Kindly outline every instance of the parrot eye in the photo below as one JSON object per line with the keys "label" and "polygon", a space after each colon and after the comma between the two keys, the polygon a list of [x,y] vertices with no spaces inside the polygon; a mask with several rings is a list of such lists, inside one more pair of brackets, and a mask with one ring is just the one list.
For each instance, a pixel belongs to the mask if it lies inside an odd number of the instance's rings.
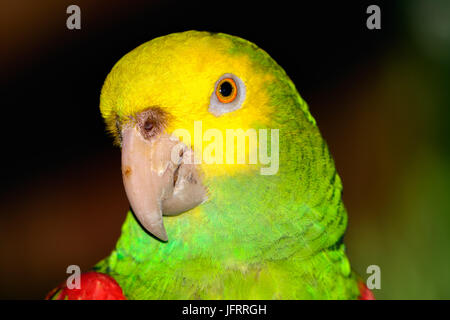
{"label": "parrot eye", "polygon": [[226,79],[221,80],[217,86],[216,91],[217,98],[218,98],[220,102],[225,103],[229,103],[236,99],[237,94],[237,90],[236,85],[233,79],[229,78],[224,78]]}
{"label": "parrot eye", "polygon": [[240,108],[245,98],[245,86],[242,80],[236,76],[232,74],[223,74],[215,84],[215,89],[211,97],[210,102],[209,110],[213,115],[218,116],[229,112],[234,111]]}

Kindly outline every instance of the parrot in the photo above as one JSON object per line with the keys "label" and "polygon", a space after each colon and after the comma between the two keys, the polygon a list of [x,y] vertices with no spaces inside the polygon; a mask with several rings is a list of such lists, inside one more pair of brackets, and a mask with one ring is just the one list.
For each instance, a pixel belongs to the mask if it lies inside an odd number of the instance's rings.
{"label": "parrot", "polygon": [[327,145],[306,103],[285,71],[268,53],[253,43],[237,36],[216,32],[190,30],[157,37],[139,46],[125,55],[115,64],[105,80],[100,95],[100,111],[108,132],[121,151],[123,185],[130,205],[117,243],[110,255],[99,262],[88,272],[81,274],[81,288],[70,288],[64,283],[50,292],[46,299],[137,299],[141,300],[174,299],[265,299],[299,300],[304,299],[353,299],[372,300],[374,296],[350,265],[343,238],[347,227],[347,212],[342,199],[343,185]]}

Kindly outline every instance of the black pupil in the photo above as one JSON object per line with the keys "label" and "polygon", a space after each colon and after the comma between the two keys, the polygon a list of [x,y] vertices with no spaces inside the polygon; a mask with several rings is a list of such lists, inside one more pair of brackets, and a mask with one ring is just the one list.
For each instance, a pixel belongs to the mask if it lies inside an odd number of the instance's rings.
{"label": "black pupil", "polygon": [[226,81],[221,84],[219,89],[220,93],[222,96],[227,97],[231,95],[232,94],[233,88],[230,82]]}

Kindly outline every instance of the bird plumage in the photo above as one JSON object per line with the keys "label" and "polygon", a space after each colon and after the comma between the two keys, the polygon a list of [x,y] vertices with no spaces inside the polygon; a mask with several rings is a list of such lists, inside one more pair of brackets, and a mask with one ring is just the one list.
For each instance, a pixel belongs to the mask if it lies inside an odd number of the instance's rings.
{"label": "bird plumage", "polygon": [[[155,106],[165,111],[169,118],[165,131],[170,134],[178,128],[184,128],[194,137],[194,121],[202,121],[202,130],[215,129],[226,135],[226,129],[260,129],[279,130],[279,168],[274,175],[260,175],[261,164],[201,164],[204,184],[208,191],[208,200],[191,210],[180,215],[163,217],[169,239],[165,243],[156,239],[145,230],[132,212],[128,212],[117,246],[110,256],[97,264],[93,270],[111,275],[118,282],[128,299],[353,299],[359,296],[358,282],[346,256],[343,238],[347,223],[347,215],[342,199],[342,184],[329,151],[306,104],[285,72],[267,53],[250,42],[237,37],[219,33],[189,31],[157,38],[138,47],[123,57],[113,68],[102,89],[100,108],[109,130],[120,145],[120,127],[116,124],[127,122],[129,118],[147,108]],[[217,117],[207,110],[216,80],[225,73],[231,73],[241,78],[246,88],[245,100],[239,109]],[[190,146],[195,149],[199,141],[191,141]]]}

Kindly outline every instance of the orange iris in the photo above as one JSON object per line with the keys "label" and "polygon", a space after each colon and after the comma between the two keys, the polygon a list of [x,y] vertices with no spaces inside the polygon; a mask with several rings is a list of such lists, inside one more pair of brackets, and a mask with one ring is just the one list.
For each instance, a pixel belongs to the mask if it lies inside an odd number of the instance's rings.
{"label": "orange iris", "polygon": [[237,95],[237,88],[236,84],[234,80],[230,78],[226,78],[221,80],[217,86],[216,91],[216,95],[220,102],[225,103],[229,103],[235,100],[235,99]]}

